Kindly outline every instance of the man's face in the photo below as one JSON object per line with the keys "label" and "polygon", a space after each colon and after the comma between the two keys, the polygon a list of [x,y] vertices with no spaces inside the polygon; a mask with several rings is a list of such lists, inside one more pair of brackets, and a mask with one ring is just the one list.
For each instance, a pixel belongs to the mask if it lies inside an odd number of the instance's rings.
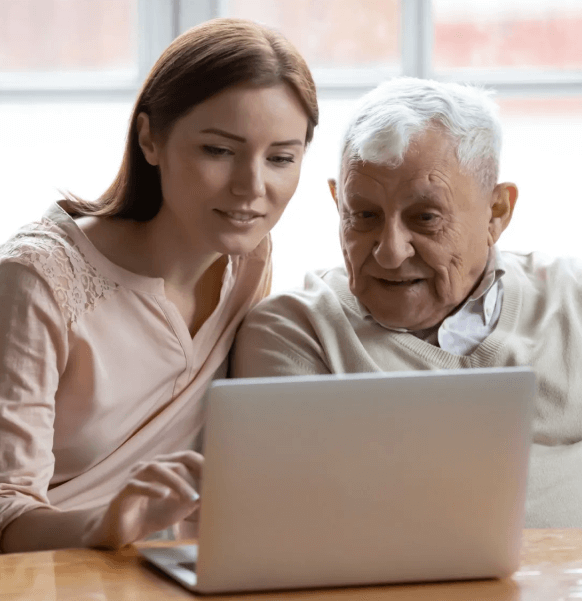
{"label": "man's face", "polygon": [[[427,130],[412,143],[401,166],[393,169],[377,164],[348,161],[344,164],[337,202],[340,214],[340,234],[351,290],[377,321],[387,327],[420,330],[440,323],[468,296],[479,280],[485,268],[489,247],[494,244],[509,221],[517,193],[513,184],[500,184],[487,194],[473,177],[461,172],[452,143],[441,130]],[[508,205],[504,222],[500,223],[499,197]]]}

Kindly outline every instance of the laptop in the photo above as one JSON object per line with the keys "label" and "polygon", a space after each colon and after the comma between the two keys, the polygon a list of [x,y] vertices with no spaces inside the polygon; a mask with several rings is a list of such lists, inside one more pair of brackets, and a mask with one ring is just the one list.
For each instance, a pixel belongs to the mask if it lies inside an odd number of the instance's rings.
{"label": "laptop", "polygon": [[192,591],[213,593],[506,577],[518,568],[536,379],[529,368],[478,369],[221,380],[210,385],[204,447],[205,469],[202,482],[199,544],[139,550],[147,559]]}

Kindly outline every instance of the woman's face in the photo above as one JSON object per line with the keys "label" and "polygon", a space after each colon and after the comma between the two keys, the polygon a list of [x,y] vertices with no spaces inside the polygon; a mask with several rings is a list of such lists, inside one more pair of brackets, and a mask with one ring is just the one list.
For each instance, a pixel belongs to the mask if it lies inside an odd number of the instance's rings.
{"label": "woman's face", "polygon": [[168,136],[163,141],[150,131],[148,117],[143,113],[138,116],[139,141],[146,160],[160,169],[163,202],[158,217],[169,221],[178,236],[185,236],[194,247],[202,252],[226,254],[245,254],[253,250],[277,222],[297,187],[305,146],[308,117],[292,90],[285,83],[271,87],[261,88],[244,85],[229,88],[194,107],[174,124]]}

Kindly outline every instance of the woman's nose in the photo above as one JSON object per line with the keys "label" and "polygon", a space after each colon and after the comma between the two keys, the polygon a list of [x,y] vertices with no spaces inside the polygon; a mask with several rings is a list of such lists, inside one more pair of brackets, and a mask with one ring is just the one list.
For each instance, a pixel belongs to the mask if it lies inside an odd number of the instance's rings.
{"label": "woman's nose", "polygon": [[239,164],[233,174],[231,185],[231,190],[234,195],[255,198],[264,196],[266,192],[266,188],[263,167],[258,162]]}
{"label": "woman's nose", "polygon": [[404,224],[396,222],[386,222],[384,227],[373,251],[373,255],[379,265],[385,269],[397,269],[403,264],[405,260],[413,256],[415,252],[412,242],[412,238],[411,234]]}

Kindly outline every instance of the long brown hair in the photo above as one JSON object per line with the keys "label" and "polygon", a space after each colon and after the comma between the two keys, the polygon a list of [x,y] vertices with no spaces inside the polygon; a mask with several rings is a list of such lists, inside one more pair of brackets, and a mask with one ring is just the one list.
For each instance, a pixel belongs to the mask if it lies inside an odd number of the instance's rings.
{"label": "long brown hair", "polygon": [[220,18],[206,22],[189,30],[175,39],[156,62],[143,85],[133,108],[123,159],[117,176],[108,189],[95,201],[88,201],[67,193],[68,209],[75,214],[106,216],[145,221],[152,219],[159,211],[162,201],[161,185],[158,169],[147,162],[138,143],[137,117],[142,111],[149,116],[151,131],[162,139],[167,138],[175,122],[196,105],[231,86],[245,83],[262,87],[285,83],[293,90],[308,116],[306,144],[310,143],[319,116],[315,85],[307,64],[292,44],[280,33],[248,20]]}

